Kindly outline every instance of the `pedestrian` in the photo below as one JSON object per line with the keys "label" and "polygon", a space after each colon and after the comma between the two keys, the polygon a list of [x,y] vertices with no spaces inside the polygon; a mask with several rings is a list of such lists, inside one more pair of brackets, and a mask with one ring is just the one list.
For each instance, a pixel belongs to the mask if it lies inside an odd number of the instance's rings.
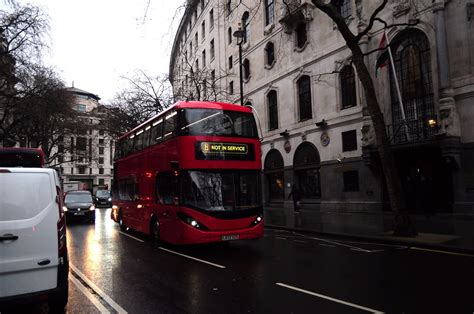
{"label": "pedestrian", "polygon": [[295,213],[299,213],[300,203],[300,197],[301,199],[300,191],[296,184],[292,184],[292,189],[288,197],[289,200],[291,196],[292,197],[294,206],[294,209]]}

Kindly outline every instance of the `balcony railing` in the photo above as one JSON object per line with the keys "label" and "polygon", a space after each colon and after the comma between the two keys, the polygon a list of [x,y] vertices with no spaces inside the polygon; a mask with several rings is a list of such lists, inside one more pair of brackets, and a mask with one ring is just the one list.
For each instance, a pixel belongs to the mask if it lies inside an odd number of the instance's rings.
{"label": "balcony railing", "polygon": [[429,139],[434,138],[438,131],[438,127],[436,118],[430,118],[432,119],[419,120],[407,121],[406,125],[402,122],[397,124],[387,125],[387,133],[391,144],[397,144],[420,141]]}

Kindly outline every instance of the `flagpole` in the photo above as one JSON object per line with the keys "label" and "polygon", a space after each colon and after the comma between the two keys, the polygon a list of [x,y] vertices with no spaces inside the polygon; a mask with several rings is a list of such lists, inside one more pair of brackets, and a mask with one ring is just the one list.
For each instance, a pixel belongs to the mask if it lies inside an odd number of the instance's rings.
{"label": "flagpole", "polygon": [[400,108],[402,117],[402,122],[404,123],[406,135],[408,141],[411,141],[409,133],[409,130],[408,125],[406,119],[402,97],[397,77],[396,72],[395,66],[391,49],[389,40],[384,31],[384,35],[387,41],[387,47],[389,54],[390,62],[392,67],[395,84],[399,101]]}

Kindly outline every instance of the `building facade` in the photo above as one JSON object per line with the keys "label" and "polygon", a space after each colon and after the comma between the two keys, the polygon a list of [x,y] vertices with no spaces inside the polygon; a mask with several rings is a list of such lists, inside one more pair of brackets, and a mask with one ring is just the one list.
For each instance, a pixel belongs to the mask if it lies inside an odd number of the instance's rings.
{"label": "building facade", "polygon": [[73,182],[79,182],[80,189],[88,189],[94,192],[98,189],[110,189],[113,178],[113,168],[114,142],[104,129],[102,122],[107,116],[107,108],[99,103],[100,98],[95,94],[73,87],[66,89],[74,95],[74,108],[77,112],[80,123],[74,133],[67,138],[63,138],[57,149],[63,152],[58,155],[57,163],[61,165],[60,170],[61,175],[64,185]]}
{"label": "building facade", "polygon": [[[333,21],[308,0],[200,0],[189,1],[175,38],[170,65],[170,78],[177,99],[198,99],[240,102],[240,81],[243,86],[243,104],[254,107],[261,129],[264,171],[264,201],[269,207],[292,208],[288,197],[292,185],[297,183],[302,193],[302,208],[310,210],[382,211],[388,202],[384,179],[378,158],[371,120],[367,113],[364,93],[351,59],[351,53]],[[448,1],[440,0],[430,1],[391,0],[379,14],[380,19],[393,26],[384,29],[384,23],[376,22],[370,32],[361,38],[360,46],[367,55],[366,64],[373,78],[409,209],[414,212],[432,211],[445,212],[474,212],[474,128],[470,122],[474,120],[474,42],[472,38],[474,5],[471,0]],[[364,29],[381,1],[344,0],[333,3],[355,35]],[[384,41],[390,44],[393,60],[377,70],[376,65]]]}

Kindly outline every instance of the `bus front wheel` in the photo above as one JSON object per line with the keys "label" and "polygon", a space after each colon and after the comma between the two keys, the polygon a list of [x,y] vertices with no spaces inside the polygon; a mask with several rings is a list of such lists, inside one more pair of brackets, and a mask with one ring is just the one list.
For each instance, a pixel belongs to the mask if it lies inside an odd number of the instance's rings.
{"label": "bus front wheel", "polygon": [[122,231],[126,231],[127,227],[125,225],[123,221],[122,213],[123,212],[119,211],[118,218],[118,223],[121,230]]}

